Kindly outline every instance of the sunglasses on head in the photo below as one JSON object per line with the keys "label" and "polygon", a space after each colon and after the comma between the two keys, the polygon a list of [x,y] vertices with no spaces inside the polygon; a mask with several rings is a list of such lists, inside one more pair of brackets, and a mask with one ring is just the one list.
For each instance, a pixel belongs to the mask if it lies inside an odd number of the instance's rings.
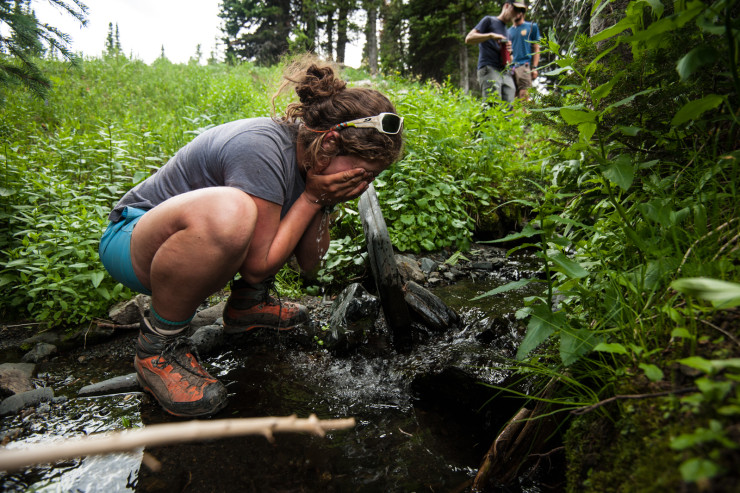
{"label": "sunglasses on head", "polygon": [[339,130],[346,127],[367,128],[373,128],[382,133],[389,134],[396,134],[401,130],[404,118],[393,113],[381,113],[378,115],[352,120],[335,125],[329,130]]}

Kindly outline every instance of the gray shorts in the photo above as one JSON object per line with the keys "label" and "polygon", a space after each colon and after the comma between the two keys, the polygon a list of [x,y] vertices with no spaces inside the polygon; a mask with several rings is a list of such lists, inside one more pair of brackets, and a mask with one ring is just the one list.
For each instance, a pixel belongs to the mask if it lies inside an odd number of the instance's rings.
{"label": "gray shorts", "polygon": [[482,97],[485,99],[495,94],[502,100],[508,102],[513,102],[516,94],[515,86],[511,71],[505,69],[500,71],[491,66],[485,66],[477,71],[477,75],[478,81],[481,87],[482,93]]}

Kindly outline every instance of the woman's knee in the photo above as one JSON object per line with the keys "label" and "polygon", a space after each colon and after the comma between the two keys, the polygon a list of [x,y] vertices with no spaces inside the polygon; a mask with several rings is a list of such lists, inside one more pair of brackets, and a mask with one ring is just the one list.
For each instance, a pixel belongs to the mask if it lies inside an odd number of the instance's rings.
{"label": "woman's knee", "polygon": [[258,212],[256,204],[248,194],[234,188],[225,187],[217,189],[218,193],[211,194],[196,208],[195,215],[199,223],[197,227],[202,228],[209,237],[225,247],[238,249],[245,248],[249,245],[256,225]]}

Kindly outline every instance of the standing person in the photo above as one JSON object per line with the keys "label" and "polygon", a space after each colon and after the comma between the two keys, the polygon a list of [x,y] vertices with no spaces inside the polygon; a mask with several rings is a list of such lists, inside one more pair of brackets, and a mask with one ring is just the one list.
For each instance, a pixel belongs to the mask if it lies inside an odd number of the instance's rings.
{"label": "standing person", "polygon": [[515,14],[515,8],[527,8],[523,3],[507,0],[503,5],[500,13],[497,17],[485,16],[480,21],[467,35],[465,39],[466,44],[479,44],[479,55],[477,69],[477,76],[482,92],[484,100],[494,93],[505,102],[513,102],[515,95],[515,85],[511,74],[507,67],[506,57],[511,48],[511,44],[508,39],[506,26],[513,21]]}
{"label": "standing person", "polygon": [[360,196],[378,174],[399,158],[402,147],[402,117],[396,116],[393,104],[377,90],[347,87],[332,67],[308,55],[289,66],[276,96],[292,85],[300,101],[289,104],[283,117],[241,119],[206,130],[178,151],[161,169],[125,194],[109,215],[110,222],[99,247],[102,262],[111,275],[130,289],[152,295],[150,314],[144,319],[137,342],[134,364],[140,384],[171,414],[190,417],[214,414],[226,405],[226,387],[206,372],[189,346],[185,331],[199,304],[233,279],[223,316],[226,333],[246,332],[256,327],[286,329],[308,320],[306,307],[277,301],[267,293],[273,277],[293,253],[303,270],[315,270],[329,243],[328,221],[321,221],[326,208]]}
{"label": "standing person", "polygon": [[512,44],[512,55],[513,73],[517,97],[524,100],[529,100],[528,90],[538,75],[537,69],[539,65],[540,55],[540,33],[537,24],[525,21],[527,8],[515,7],[515,15],[512,26],[508,31],[508,36]]}

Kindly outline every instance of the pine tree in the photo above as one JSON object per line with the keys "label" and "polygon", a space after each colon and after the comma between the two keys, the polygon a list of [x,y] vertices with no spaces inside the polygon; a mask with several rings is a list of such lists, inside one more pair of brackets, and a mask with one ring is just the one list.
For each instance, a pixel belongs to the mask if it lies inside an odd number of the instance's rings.
{"label": "pine tree", "polygon": [[270,65],[276,63],[282,55],[288,51],[289,45],[289,39],[295,19],[291,0],[270,0],[266,1],[252,0],[223,0],[219,15],[224,21],[223,30],[225,34],[226,54],[228,59],[252,60],[261,65]]}
{"label": "pine tree", "polygon": [[[0,0],[0,32],[9,32],[10,36],[0,35],[0,88],[20,82],[40,96],[44,95],[49,86],[49,80],[38,67],[36,60],[46,50],[57,52],[63,57],[73,63],[77,61],[76,56],[70,51],[68,35],[49,25],[40,23],[31,7],[32,0]],[[82,25],[86,25],[88,9],[81,0],[46,0],[56,5],[77,19]]]}
{"label": "pine tree", "polygon": [[109,22],[107,37],[106,36],[105,51],[106,55],[112,56],[115,52],[114,38],[113,29],[113,23]]}

